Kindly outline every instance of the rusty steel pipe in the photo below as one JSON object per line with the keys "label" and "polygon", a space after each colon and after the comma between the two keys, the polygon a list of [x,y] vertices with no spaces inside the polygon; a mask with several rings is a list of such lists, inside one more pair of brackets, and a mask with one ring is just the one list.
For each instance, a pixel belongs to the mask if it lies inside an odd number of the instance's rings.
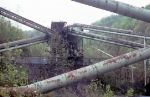
{"label": "rusty steel pipe", "polygon": [[146,47],[132,52],[115,57],[98,63],[91,65],[75,70],[59,75],[42,81],[37,82],[33,84],[28,85],[27,87],[30,88],[34,89],[37,93],[46,93],[63,87],[67,86],[76,82],[82,81],[82,80],[94,78],[105,73],[118,69],[122,67],[127,66],[146,59],[149,58],[150,58],[150,47]]}
{"label": "rusty steel pipe", "polygon": [[43,93],[45,93],[58,89],[69,85],[83,80],[94,78],[108,72],[118,69],[122,67],[127,66],[146,59],[149,58],[150,58],[150,47],[146,47],[132,52],[115,57],[98,63],[91,65],[75,70],[59,75],[42,81],[36,82],[36,83],[25,86],[9,88],[0,88],[0,92],[5,92],[10,94],[11,95],[16,95],[16,93],[18,93],[22,91],[27,94],[31,94],[33,95]]}
{"label": "rusty steel pipe", "polygon": [[38,41],[45,40],[48,38],[45,34],[44,36],[40,36],[31,38],[24,39],[11,42],[0,44],[0,49],[4,49],[5,48],[14,46],[19,45],[26,44]]}
{"label": "rusty steel pipe", "polygon": [[96,31],[97,33],[97,31],[100,32],[108,33],[113,34],[127,36],[139,38],[146,39],[150,39],[150,34],[141,33],[135,32],[131,30],[127,30],[114,28],[100,26],[90,25],[76,23],[70,26],[75,27],[81,27],[86,30]]}
{"label": "rusty steel pipe", "polygon": [[136,7],[125,3],[120,2],[113,0],[71,0],[77,2],[91,6],[105,10],[112,12],[117,13],[121,15],[127,16],[133,18],[147,22],[149,22],[150,24],[150,11],[143,8]]}

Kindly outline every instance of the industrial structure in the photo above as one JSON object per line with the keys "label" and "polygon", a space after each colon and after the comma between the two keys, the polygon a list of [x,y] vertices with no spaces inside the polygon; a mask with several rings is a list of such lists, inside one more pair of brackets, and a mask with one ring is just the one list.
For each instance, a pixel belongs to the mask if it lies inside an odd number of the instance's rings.
{"label": "industrial structure", "polygon": [[[87,25],[83,24],[75,24],[68,26],[66,26],[66,22],[52,22],[51,25],[51,29],[43,26],[25,18],[16,14],[5,9],[0,7],[0,15],[4,16],[18,22],[37,30],[42,32],[46,34],[47,35],[32,38],[15,41],[7,43],[0,44],[0,52],[3,52],[12,49],[20,48],[25,47],[30,45],[34,45],[40,43],[46,42],[49,44],[51,57],[50,59],[45,58],[43,59],[38,59],[37,57],[37,60],[43,60],[39,62],[41,62],[44,64],[48,64],[47,60],[51,60],[49,64],[57,66],[63,62],[64,63],[69,61],[67,60],[73,60],[74,64],[74,70],[54,77],[25,86],[9,88],[0,88],[0,91],[9,93],[11,95],[15,95],[19,93],[17,92],[23,91],[24,93],[28,93],[33,95],[41,93],[45,93],[51,91],[67,86],[76,82],[81,81],[84,79],[89,79],[94,78],[98,76],[116,69],[133,64],[134,63],[150,58],[150,49],[149,45],[146,45],[146,39],[150,39],[150,35],[143,34],[134,32],[129,30],[117,29],[105,27]],[[138,49],[140,49],[129,53],[103,61],[99,59],[96,59],[102,61],[91,65],[89,65],[93,62],[88,61],[88,62],[85,60],[92,60],[90,59],[85,59],[83,53],[83,38],[90,39],[103,42],[131,48]],[[145,9],[136,7],[116,1],[108,0],[71,0],[81,3],[99,8],[116,13],[126,16],[130,17],[150,23],[150,11]],[[104,33],[108,33],[128,36],[140,38],[144,39],[144,44],[134,42],[126,40],[121,39],[117,39],[105,36],[102,36],[95,33],[90,33],[84,32],[84,30],[101,31]],[[27,62],[25,61],[21,61],[15,60],[18,62]],[[35,61],[27,61],[30,62],[36,63]],[[9,48],[5,48],[5,46],[9,46]],[[145,65],[145,71],[146,69],[146,63]],[[26,60],[26,58],[23,59]],[[85,66],[88,65],[90,66]],[[146,80],[146,75],[145,78]]]}

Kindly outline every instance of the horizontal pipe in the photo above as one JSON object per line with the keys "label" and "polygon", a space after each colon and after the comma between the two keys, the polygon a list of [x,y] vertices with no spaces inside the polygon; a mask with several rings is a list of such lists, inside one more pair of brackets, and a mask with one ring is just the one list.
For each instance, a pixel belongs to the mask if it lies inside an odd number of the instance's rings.
{"label": "horizontal pipe", "polygon": [[33,45],[41,43],[47,42],[47,40],[42,40],[40,41],[36,41],[31,43],[23,44],[13,47],[2,49],[0,49],[0,52],[2,52],[15,49],[21,48]]}
{"label": "horizontal pipe", "polygon": [[88,25],[84,24],[80,24],[76,23],[77,24],[73,24],[72,26],[77,27],[81,27],[86,30],[97,31],[99,32],[113,34],[120,35],[133,37],[145,39],[150,39],[150,35],[148,34],[142,33],[138,33],[131,30],[126,30],[122,29],[112,28],[100,26]]}
{"label": "horizontal pipe", "polygon": [[120,43],[117,43],[113,41],[110,41],[101,39],[90,37],[82,35],[80,35],[72,33],[71,35],[72,35],[84,38],[89,39],[96,41],[98,41],[111,44],[118,45],[118,46],[122,46],[135,49],[139,49],[139,47],[137,47],[133,46]]}
{"label": "horizontal pipe", "polygon": [[[13,19],[13,20],[20,21],[24,23],[26,26],[26,22],[27,23],[30,23],[28,24],[32,26],[32,21],[28,20],[27,20],[24,18],[13,13],[9,11],[2,8],[0,8],[0,10],[1,14],[5,16]],[[36,30],[42,31],[44,30],[42,30],[38,27],[38,29]],[[132,47],[135,46],[134,44]],[[43,27],[41,28],[43,29]],[[132,45],[131,43],[130,45]],[[22,19],[23,19],[23,20],[22,21]],[[23,21],[24,20],[26,21]],[[27,22],[27,21],[28,21],[29,22]],[[45,28],[44,29],[45,31]],[[110,40],[109,39],[109,41],[110,41]]]}
{"label": "horizontal pipe", "polygon": [[103,33],[107,33],[112,34],[119,35],[132,37],[144,39],[148,39],[149,41],[150,37],[140,36],[129,34],[120,33],[116,32],[112,32],[104,30],[100,30],[88,28],[82,28],[85,30],[94,31],[95,34]]}
{"label": "horizontal pipe", "polygon": [[103,74],[120,68],[126,66],[130,65],[148,58],[150,58],[150,47],[146,47],[132,52],[115,57],[98,63],[91,65],[75,70],[59,75],[42,81],[37,82],[33,84],[28,85],[28,88],[32,88],[33,89],[38,93],[45,93],[61,88],[69,85],[83,80],[88,79],[94,78]]}
{"label": "horizontal pipe", "polygon": [[46,40],[47,38],[47,36],[45,34],[44,36],[40,36],[31,38],[24,39],[11,42],[0,44],[0,49],[4,49],[5,48],[14,46],[24,44],[30,43],[42,40]]}
{"label": "horizontal pipe", "polygon": [[150,24],[150,10],[149,10],[142,8],[137,7],[124,3],[113,0],[71,0],[73,1],[81,3],[87,5],[91,6],[105,10],[112,12],[117,13],[121,15],[127,16],[133,18],[147,22],[149,22]]}
{"label": "horizontal pipe", "polygon": [[81,35],[93,38],[105,40],[110,41],[117,43],[128,45],[140,48],[144,48],[144,45],[139,43],[134,42],[126,40],[113,38],[109,37],[103,36],[96,34],[89,33],[80,31],[72,31],[72,33],[79,35]]}

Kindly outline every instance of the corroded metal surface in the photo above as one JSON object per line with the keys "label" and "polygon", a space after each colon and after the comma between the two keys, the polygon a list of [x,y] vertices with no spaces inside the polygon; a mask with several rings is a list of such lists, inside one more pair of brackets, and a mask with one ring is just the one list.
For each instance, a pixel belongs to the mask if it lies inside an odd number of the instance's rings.
{"label": "corroded metal surface", "polygon": [[121,15],[127,16],[133,18],[147,22],[149,22],[150,24],[150,17],[149,19],[150,15],[150,11],[143,8],[137,7],[127,4],[113,0],[71,0],[74,1],[84,4],[98,8],[112,12],[117,13]]}
{"label": "corroded metal surface", "polygon": [[[21,23],[28,26],[33,28],[39,31],[43,32],[47,34],[51,34],[51,32],[55,32],[54,31],[46,27],[44,27],[32,21],[22,17],[9,11],[4,9],[0,7],[0,11],[1,15],[2,15],[9,18]],[[72,32],[68,34],[71,35],[75,36],[79,37],[77,36],[84,38],[88,38],[94,40],[105,42],[114,44],[123,46],[135,48],[140,48],[144,46],[141,44],[130,42],[129,41],[127,42],[123,40],[124,41],[120,40],[111,38],[103,37],[99,37],[94,35],[90,35],[85,33],[75,33]]]}
{"label": "corroded metal surface", "polygon": [[148,48],[143,48],[126,54],[120,55],[122,56],[115,57],[111,59],[106,60],[92,65],[88,66],[75,70],[59,75],[42,81],[40,81],[36,83],[28,85],[29,88],[33,88],[38,93],[46,93],[46,92],[55,90],[59,88],[67,86],[76,82],[81,81],[87,79],[93,78],[99,75],[101,75],[108,72],[112,71],[116,69],[118,69],[122,67],[127,66],[134,63],[138,62],[145,59],[149,58],[150,56],[149,51],[150,53],[150,48],[146,47]]}
{"label": "corroded metal surface", "polygon": [[101,32],[114,34],[128,36],[140,38],[150,39],[150,35],[145,33],[140,32],[142,33],[135,32],[131,30],[127,30],[114,28],[99,26],[89,25],[76,23],[70,26],[77,27],[81,27],[86,30],[96,31]]}

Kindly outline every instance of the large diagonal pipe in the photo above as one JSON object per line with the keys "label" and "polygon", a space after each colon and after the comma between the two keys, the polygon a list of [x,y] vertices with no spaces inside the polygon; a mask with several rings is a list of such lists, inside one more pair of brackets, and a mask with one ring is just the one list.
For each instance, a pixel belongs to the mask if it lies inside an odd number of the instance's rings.
{"label": "large diagonal pipe", "polygon": [[90,79],[94,78],[103,74],[129,65],[144,60],[148,58],[150,58],[150,47],[146,47],[132,52],[115,57],[98,63],[91,65],[75,70],[59,75],[42,81],[37,82],[33,84],[27,85],[29,86],[24,86],[16,88],[0,88],[1,91],[6,91],[7,93],[11,93],[11,95],[16,94],[18,89],[18,92],[20,89],[25,92],[26,90],[31,91],[27,93],[33,93],[31,94],[38,93],[36,94],[42,93],[46,93],[60,88],[65,87],[71,84],[88,79]]}
{"label": "large diagonal pipe", "polygon": [[147,9],[137,7],[124,3],[113,0],[71,0],[74,1],[84,4],[98,8],[112,12],[117,13],[121,15],[127,16],[133,18],[147,22],[149,22],[150,24],[150,10],[145,10]]}
{"label": "large diagonal pipe", "polygon": [[150,34],[141,33],[135,32],[131,30],[127,30],[114,28],[99,26],[89,25],[76,23],[70,26],[75,27],[81,27],[86,30],[89,30],[97,32],[97,31],[100,32],[106,33],[119,35],[128,36],[139,38],[148,39],[150,39]]}
{"label": "large diagonal pipe", "polygon": [[115,57],[98,63],[91,65],[75,70],[59,75],[55,77],[50,78],[27,86],[34,89],[38,92],[36,93],[44,93],[55,90],[59,88],[64,87],[79,81],[83,81],[82,80],[94,78],[105,73],[118,69],[122,67],[130,65],[148,58],[150,58],[150,49],[148,46],[147,48],[143,48],[132,52]]}

